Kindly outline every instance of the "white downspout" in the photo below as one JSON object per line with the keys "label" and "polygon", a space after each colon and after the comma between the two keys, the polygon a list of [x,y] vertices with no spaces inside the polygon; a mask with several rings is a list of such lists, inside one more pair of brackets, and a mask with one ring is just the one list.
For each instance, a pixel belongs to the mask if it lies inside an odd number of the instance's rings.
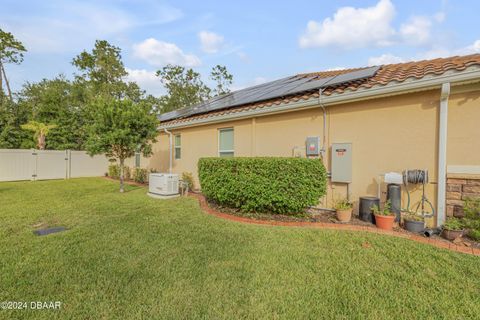
{"label": "white downspout", "polygon": [[169,173],[172,173],[172,148],[173,140],[172,136],[173,136],[171,132],[164,128],[164,132],[168,134],[169,136]]}
{"label": "white downspout", "polygon": [[323,111],[323,128],[322,147],[320,151],[322,156],[322,161],[325,162],[324,158],[326,153],[326,125],[327,127],[326,120],[327,114],[325,106],[323,103],[322,98],[323,88],[320,88],[319,91],[319,104]]}
{"label": "white downspout", "polygon": [[447,139],[448,117],[448,100],[450,93],[450,82],[442,84],[440,101],[439,120],[438,162],[438,168],[437,213],[437,226],[440,226],[444,224],[445,220],[446,190],[446,178],[447,174],[446,170],[447,154]]}

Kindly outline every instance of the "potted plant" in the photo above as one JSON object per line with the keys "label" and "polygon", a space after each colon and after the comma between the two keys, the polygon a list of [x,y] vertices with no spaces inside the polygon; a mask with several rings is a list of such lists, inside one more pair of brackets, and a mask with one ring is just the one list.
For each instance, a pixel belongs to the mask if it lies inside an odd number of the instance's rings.
{"label": "potted plant", "polygon": [[389,199],[384,205],[383,209],[380,209],[379,206],[375,205],[371,208],[373,212],[374,213],[376,226],[380,229],[387,230],[391,230],[393,229],[393,225],[395,218],[395,214],[392,212],[391,207],[391,203]]}
{"label": "potted plant", "polygon": [[442,235],[445,239],[452,241],[458,238],[463,235],[464,229],[463,223],[460,219],[453,217],[447,219],[443,226]]}
{"label": "potted plant", "polygon": [[404,228],[409,231],[411,232],[420,233],[424,232],[425,226],[425,220],[423,216],[416,214],[412,212],[408,212],[408,213],[404,215]]}
{"label": "potted plant", "polygon": [[348,222],[351,220],[353,208],[353,203],[352,203],[347,199],[342,199],[337,201],[336,200],[334,207],[336,211],[336,216],[338,221],[343,222]]}

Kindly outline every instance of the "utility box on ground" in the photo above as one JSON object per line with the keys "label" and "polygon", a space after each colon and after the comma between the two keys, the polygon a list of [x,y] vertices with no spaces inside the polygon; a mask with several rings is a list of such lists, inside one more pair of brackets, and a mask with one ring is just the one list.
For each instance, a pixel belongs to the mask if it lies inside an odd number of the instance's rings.
{"label": "utility box on ground", "polygon": [[353,182],[352,181],[352,143],[333,143],[331,150],[331,182],[349,183]]}

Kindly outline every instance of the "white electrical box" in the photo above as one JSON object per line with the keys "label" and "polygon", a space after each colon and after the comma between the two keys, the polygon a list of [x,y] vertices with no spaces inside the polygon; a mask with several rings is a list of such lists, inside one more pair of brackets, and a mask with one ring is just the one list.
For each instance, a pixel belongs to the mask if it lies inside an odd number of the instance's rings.
{"label": "white electrical box", "polygon": [[331,182],[352,183],[352,143],[333,143],[331,149]]}

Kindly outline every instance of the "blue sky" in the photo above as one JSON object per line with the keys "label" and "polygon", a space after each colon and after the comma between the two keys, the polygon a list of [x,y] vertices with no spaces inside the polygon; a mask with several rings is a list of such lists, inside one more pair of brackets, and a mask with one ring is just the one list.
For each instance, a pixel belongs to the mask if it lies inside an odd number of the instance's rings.
{"label": "blue sky", "polygon": [[427,0],[405,1],[395,0],[339,1],[162,1],[144,0],[96,1],[62,1],[58,0],[34,1],[3,0],[0,15],[0,28],[11,32],[25,44],[28,50],[23,65],[6,67],[14,89],[19,89],[25,81],[36,81],[63,73],[69,78],[74,71],[70,60],[84,49],[91,49],[96,39],[105,39],[122,49],[123,60],[130,73],[130,79],[138,82],[142,88],[155,95],[162,94],[163,88],[153,73],[169,62],[195,68],[207,79],[209,70],[216,64],[226,65],[235,78],[234,90],[296,73],[406,61],[480,52],[480,23],[478,19],[480,1]]}

